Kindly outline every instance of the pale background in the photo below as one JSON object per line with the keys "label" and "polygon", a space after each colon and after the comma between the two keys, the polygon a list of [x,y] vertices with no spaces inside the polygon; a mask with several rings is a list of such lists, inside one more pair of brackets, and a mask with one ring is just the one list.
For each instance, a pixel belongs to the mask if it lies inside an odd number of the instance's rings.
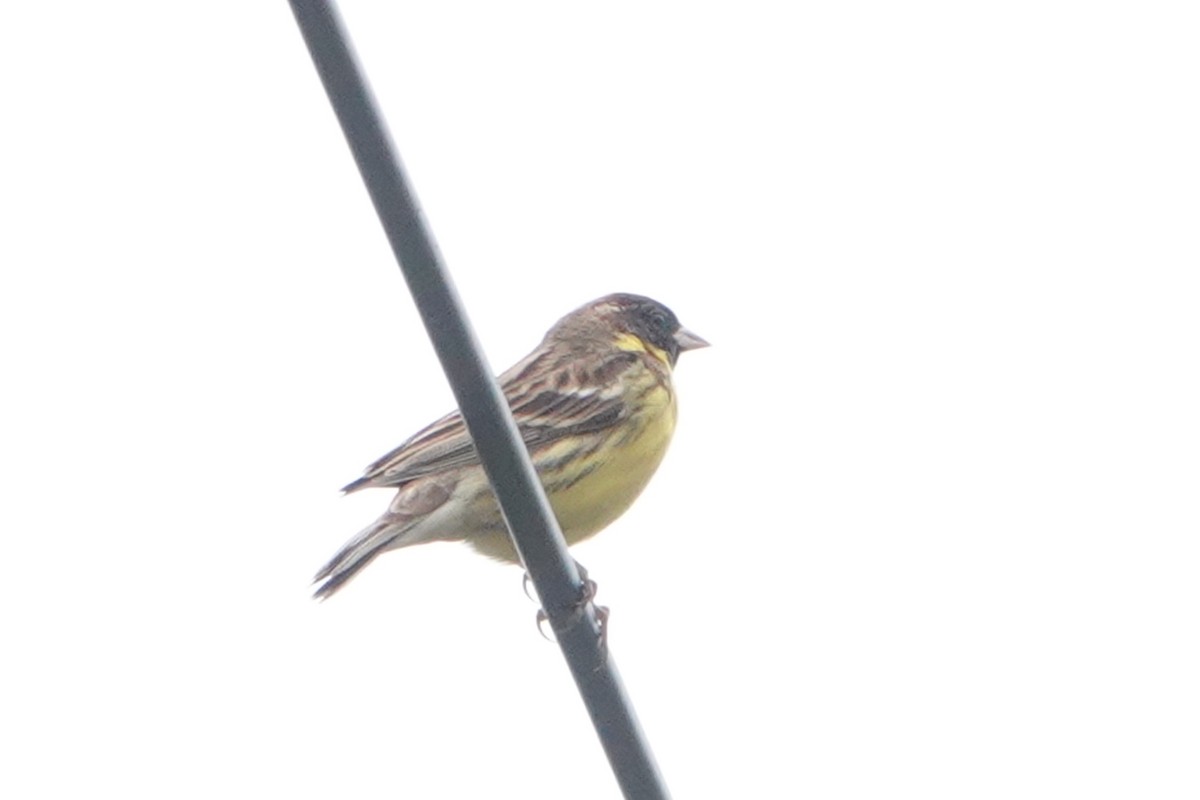
{"label": "pale background", "polygon": [[[1193,798],[1200,794],[1198,236],[1200,35],[1192,3],[489,4],[347,2],[343,9],[477,330],[497,371],[524,354],[561,313],[612,290],[658,297],[715,346],[681,359],[681,421],[671,454],[635,510],[578,552],[612,609],[611,647],[677,798]],[[310,602],[308,577],[389,499],[379,491],[342,499],[335,490],[451,401],[285,2],[267,2],[14,4],[0,33],[3,145],[0,149],[0,334],[2,338],[0,664],[0,795],[6,797],[613,798],[615,785],[556,649],[538,636],[518,573],[450,545],[388,554],[328,604]]]}

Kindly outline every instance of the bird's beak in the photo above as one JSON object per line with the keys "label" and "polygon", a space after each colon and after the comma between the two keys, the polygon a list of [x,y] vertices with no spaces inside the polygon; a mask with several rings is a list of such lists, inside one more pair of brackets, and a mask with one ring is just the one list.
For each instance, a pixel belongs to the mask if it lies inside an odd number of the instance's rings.
{"label": "bird's beak", "polygon": [[685,328],[681,327],[673,334],[679,350],[681,352],[710,346],[709,342]]}

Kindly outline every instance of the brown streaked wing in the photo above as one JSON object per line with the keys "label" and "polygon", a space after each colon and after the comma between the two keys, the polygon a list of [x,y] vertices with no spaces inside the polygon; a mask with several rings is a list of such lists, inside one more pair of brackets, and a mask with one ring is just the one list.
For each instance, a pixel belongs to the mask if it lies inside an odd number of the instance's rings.
{"label": "brown streaked wing", "polygon": [[406,441],[369,465],[360,478],[343,487],[342,492],[350,493],[363,488],[397,486],[422,476],[441,472],[477,462],[473,446],[460,415],[457,411],[445,416],[423,429]]}
{"label": "brown streaked wing", "polygon": [[[592,433],[618,424],[625,415],[625,404],[619,395],[606,395],[599,386],[573,386],[562,390],[547,388],[563,381],[533,380],[525,374],[519,386],[512,384],[518,373],[516,367],[501,377],[512,376],[502,386],[511,406],[523,440],[528,448],[537,449],[567,436]],[[348,493],[370,487],[396,487],[420,477],[478,464],[478,457],[460,414],[456,411],[436,421],[367,467],[363,476],[344,487],[342,491]],[[599,369],[609,386],[621,371],[636,361],[624,353]],[[522,402],[512,402],[519,397],[528,397]],[[541,391],[531,394],[540,383]]]}

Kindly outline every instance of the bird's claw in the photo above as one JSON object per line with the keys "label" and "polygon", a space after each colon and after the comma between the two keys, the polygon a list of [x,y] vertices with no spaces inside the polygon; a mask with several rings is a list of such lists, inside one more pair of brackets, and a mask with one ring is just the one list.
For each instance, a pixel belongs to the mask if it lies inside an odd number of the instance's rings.
{"label": "bird's claw", "polygon": [[[602,661],[607,659],[607,637],[610,609],[606,606],[595,604],[593,602],[598,592],[598,584],[588,577],[587,570],[576,561],[576,566],[582,581],[579,597],[571,606],[569,615],[564,619],[561,629],[570,629],[582,620],[589,605],[593,604],[595,615],[599,630],[599,645]],[[536,623],[539,633],[548,640],[552,640],[542,625],[551,619],[544,609],[539,609],[536,616]],[[532,582],[527,572],[522,583],[528,597],[528,586]]]}

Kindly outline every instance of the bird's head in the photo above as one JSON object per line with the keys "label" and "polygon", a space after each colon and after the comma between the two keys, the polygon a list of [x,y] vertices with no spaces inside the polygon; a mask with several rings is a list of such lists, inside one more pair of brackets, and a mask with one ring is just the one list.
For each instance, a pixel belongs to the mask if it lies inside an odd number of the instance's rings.
{"label": "bird's head", "polygon": [[632,294],[618,293],[603,297],[576,310],[559,322],[549,335],[576,335],[584,331],[593,338],[605,337],[621,349],[649,352],[671,366],[675,364],[680,352],[710,346],[707,341],[683,327],[673,312],[664,305],[648,297]]}

